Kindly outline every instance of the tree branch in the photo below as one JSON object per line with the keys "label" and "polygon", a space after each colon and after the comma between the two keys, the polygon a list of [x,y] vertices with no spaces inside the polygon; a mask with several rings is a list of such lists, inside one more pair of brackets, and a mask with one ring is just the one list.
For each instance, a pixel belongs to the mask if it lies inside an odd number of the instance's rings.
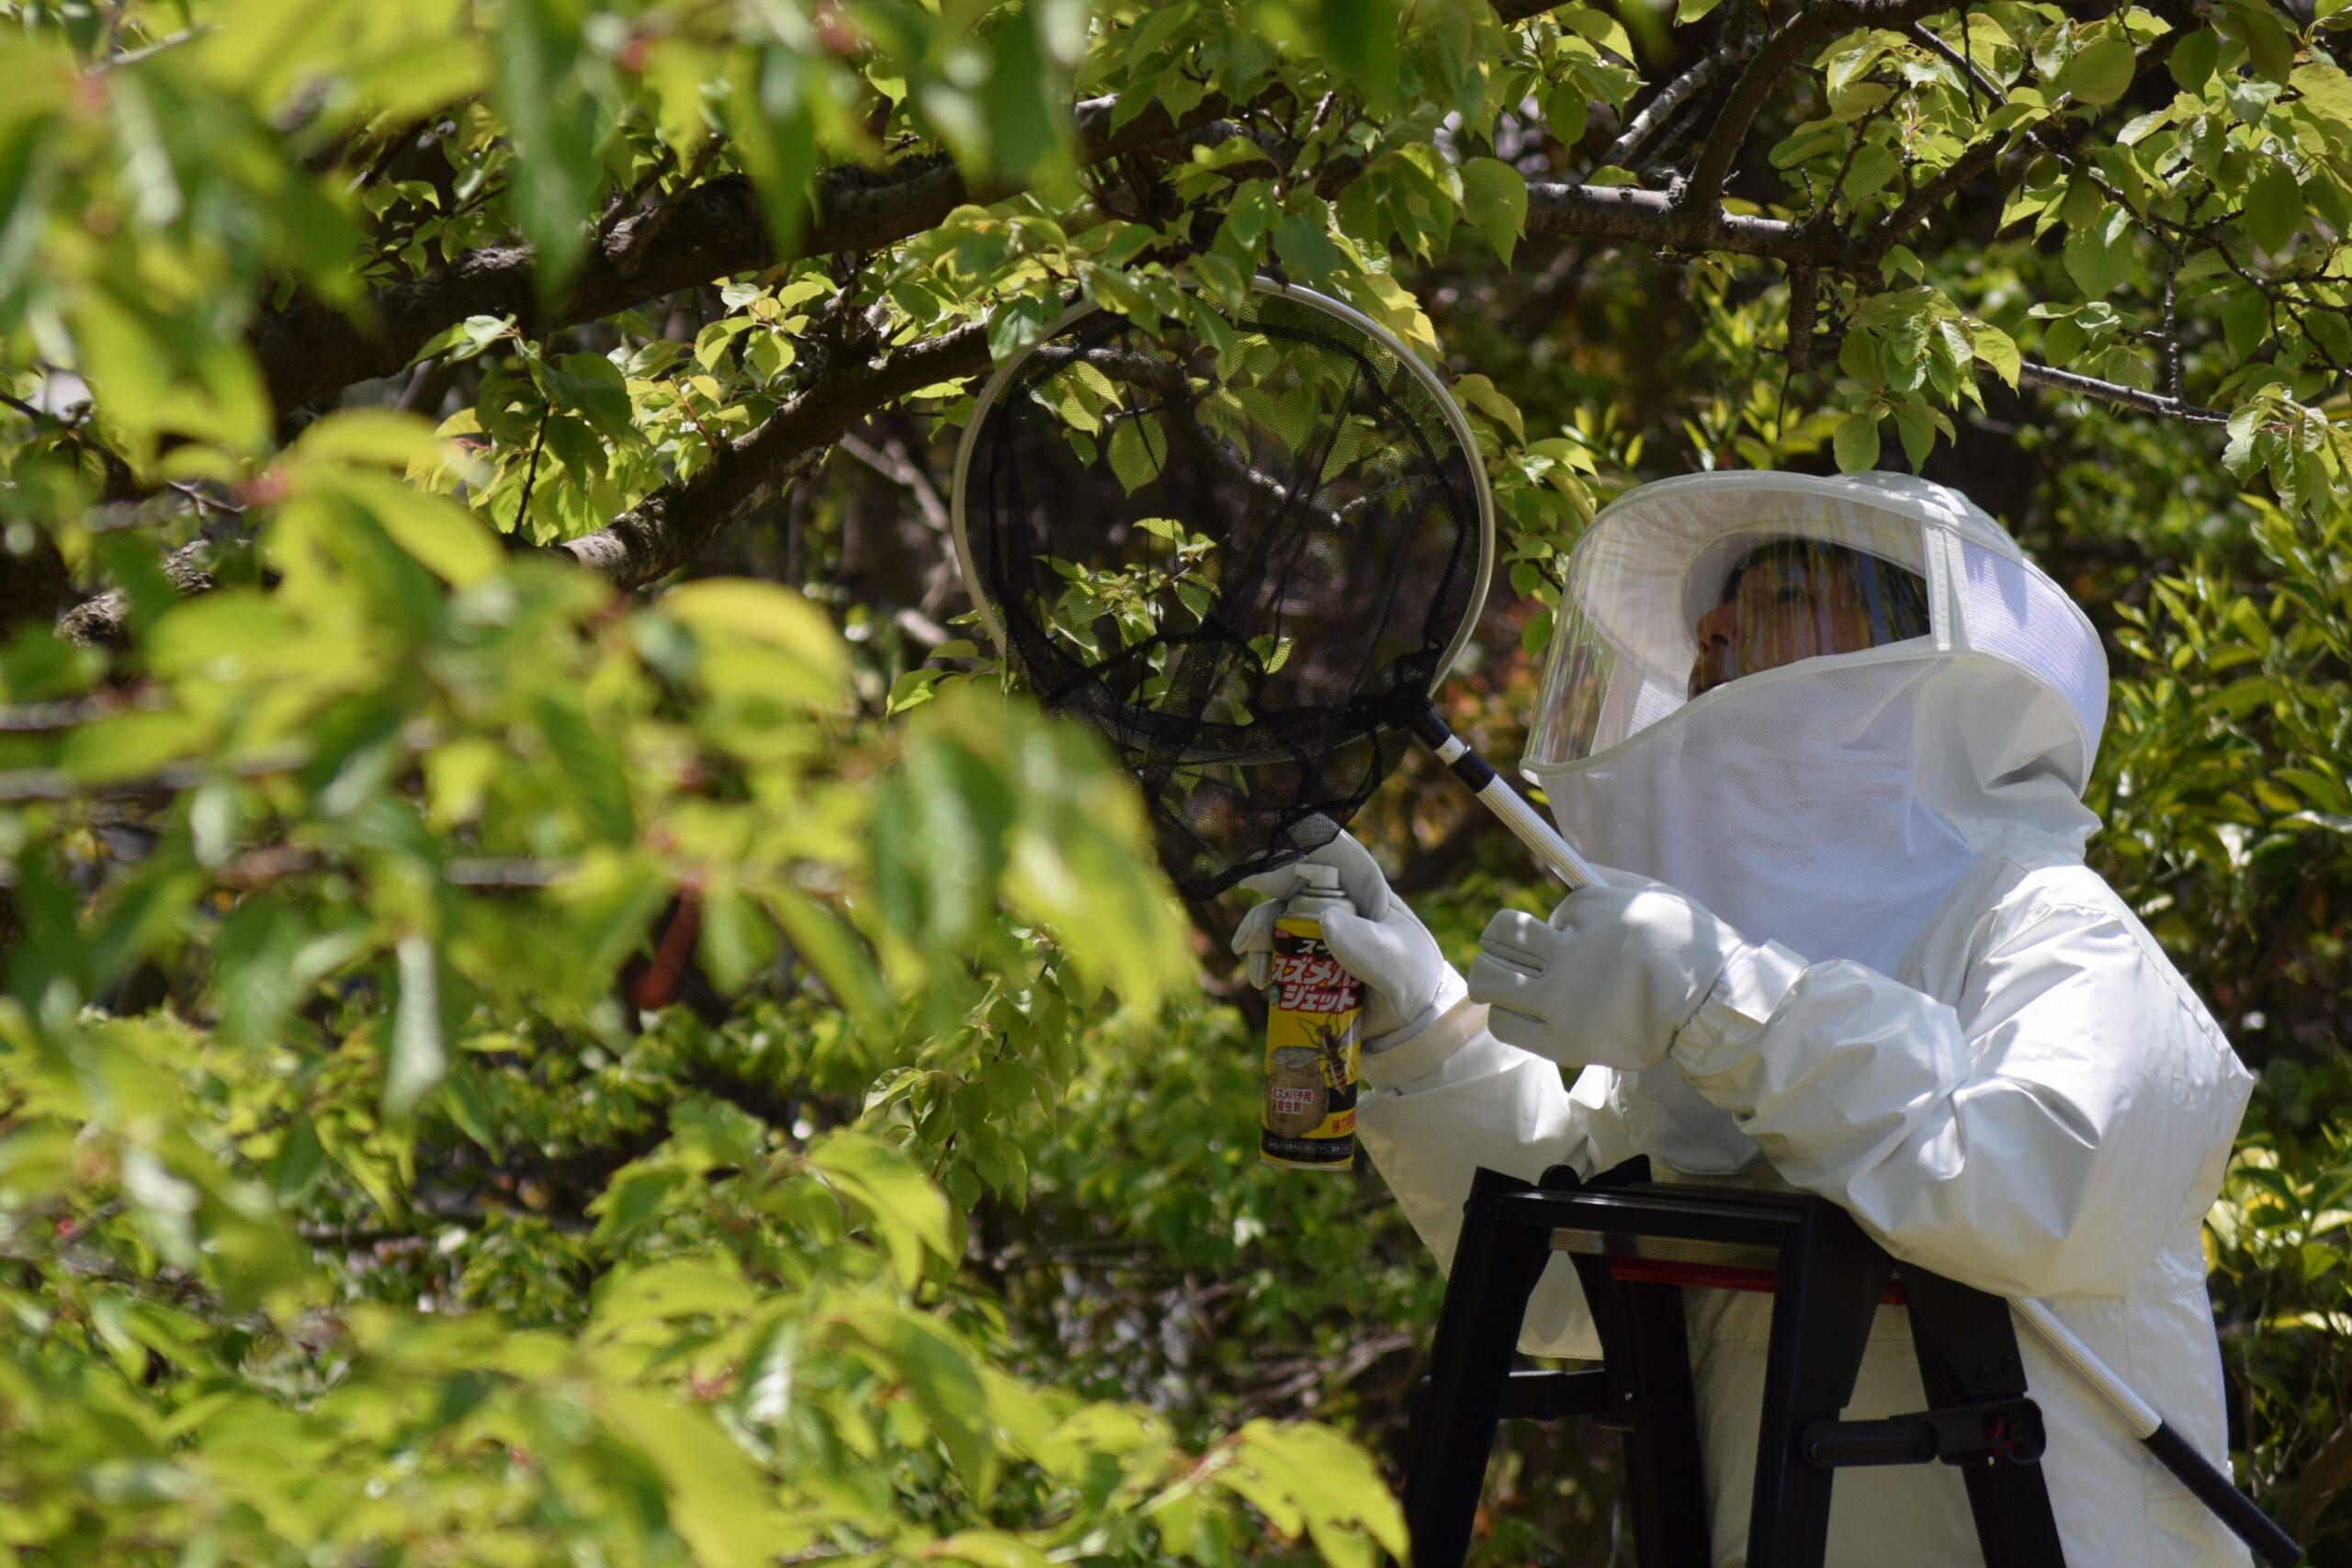
{"label": "tree branch", "polygon": [[990,363],[984,322],[975,322],[944,335],[905,345],[880,358],[822,372],[756,429],[729,444],[710,465],[685,480],[664,486],[597,533],[554,547],[624,588],[640,587],[677,569],[748,506],[790,478],[859,421],[899,398],[930,384],[978,374]]}
{"label": "tree branch", "polygon": [[1631,168],[1684,104],[1738,60],[1738,54],[1729,50],[1716,50],[1705,54],[1694,66],[1659,90],[1626,125],[1600,159],[1603,164]]}
{"label": "tree branch", "polygon": [[2184,401],[2182,399],[2072,372],[2028,359],[2020,365],[2019,380],[2113,405],[2199,425],[2227,425],[2229,416],[2221,411]]}
{"label": "tree branch", "polygon": [[1791,68],[1833,37],[1861,28],[1897,28],[1952,6],[1952,0],[1815,0],[1770,32],[1725,96],[1689,175],[1676,188],[1674,206],[1683,223],[1696,230],[1711,221],[1719,209],[1724,186],[1755,117]]}
{"label": "tree branch", "polygon": [[1856,269],[1871,264],[1873,254],[1840,230],[1723,212],[1718,206],[1698,214],[1678,208],[1676,193],[1633,187],[1531,181],[1526,224],[1528,231],[1643,245],[1658,250],[1726,252],[1800,264]]}
{"label": "tree branch", "polygon": [[[250,342],[280,416],[356,382],[393,374],[433,335],[473,315],[512,316],[527,336],[561,329],[718,278],[808,256],[879,249],[931,228],[960,204],[1002,199],[1012,189],[973,189],[944,157],[904,160],[881,174],[854,166],[823,170],[811,183],[809,218],[790,247],[775,245],[750,180],[736,175],[689,186],[650,211],[615,224],[594,239],[569,291],[551,310],[540,308],[532,247],[515,243],[468,252],[431,274],[375,290],[357,321],[313,300],[300,300],[255,322]],[[1120,125],[1114,95],[1080,101],[1071,107],[1079,164],[1088,166],[1195,131],[1236,111],[1222,96],[1211,95],[1179,118],[1155,103]],[[1553,8],[1564,0],[1494,0],[1494,11],[1506,23],[1521,22]]]}
{"label": "tree branch", "polygon": [[[57,624],[57,633],[62,639],[81,646],[128,649],[130,605],[125,592],[115,588],[87,600],[66,612]],[[210,540],[198,539],[163,557],[158,565],[172,587],[183,596],[208,592],[218,584],[209,563],[220,547]]]}
{"label": "tree branch", "polygon": [[[525,244],[496,246],[466,253],[433,274],[378,289],[368,300],[372,327],[307,299],[259,321],[250,340],[280,415],[355,382],[394,374],[435,334],[473,315],[512,316],[526,336],[598,318],[711,279],[812,255],[876,250],[932,228],[960,204],[1001,198],[1007,192],[972,189],[948,159],[908,159],[881,175],[853,166],[824,171],[812,183],[811,214],[794,243],[780,250],[772,241],[759,198],[748,177],[732,174],[687,187],[650,211],[616,224],[594,243],[564,299],[543,311],[535,277],[536,250]],[[1177,121],[1156,107],[1114,130],[1110,123],[1115,99],[1081,102],[1076,111],[1080,161],[1091,164],[1185,136],[1217,119],[1229,107],[1220,98],[1208,99]],[[648,230],[662,238],[659,245],[639,243]]]}

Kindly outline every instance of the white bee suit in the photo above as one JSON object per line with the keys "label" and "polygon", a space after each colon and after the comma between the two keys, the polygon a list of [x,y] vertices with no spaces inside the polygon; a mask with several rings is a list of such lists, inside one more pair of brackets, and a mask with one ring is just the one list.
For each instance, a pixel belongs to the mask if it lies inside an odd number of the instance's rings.
{"label": "white bee suit", "polygon": [[[1672,885],[1747,938],[1657,1066],[1630,1074],[1588,1066],[1568,1089],[1555,1061],[1500,1043],[1453,983],[1420,1026],[1370,1043],[1359,1135],[1427,1245],[1450,1263],[1473,1170],[1483,1164],[1531,1180],[1560,1162],[1590,1175],[1642,1153],[1661,1179],[1796,1188],[1836,1201],[1894,1256],[2002,1296],[2035,1296],[2226,1473],[2220,1363],[2199,1239],[2252,1083],[2216,1024],[2123,902],[2081,860],[2095,818],[2078,801],[2104,719],[2105,662],[2088,621],[1989,518],[1956,492],[1907,477],[1734,473],[1669,480],[1634,491],[1598,518],[1573,558],[1545,695],[1526,762],[1570,840],[1596,860]],[[1690,698],[1691,606],[1712,604],[1735,558],[1762,537],[1823,538],[1891,560],[1926,580],[1929,635],[1752,673]],[[2049,1429],[2044,1472],[2068,1561],[2077,1565],[2245,1562],[2247,1551],[2021,1330],[2026,1372]],[[1770,1299],[1696,1289],[1686,1293],[1716,1563],[1743,1563]],[[1934,1465],[1842,1471],[1834,1485],[1831,1565],[1980,1563],[1960,1473]],[[1860,1418],[1925,1408],[1904,1310],[1880,1311],[1848,1416]],[[1597,1355],[1573,1271],[1555,1258],[1531,1304],[1525,1349]]]}

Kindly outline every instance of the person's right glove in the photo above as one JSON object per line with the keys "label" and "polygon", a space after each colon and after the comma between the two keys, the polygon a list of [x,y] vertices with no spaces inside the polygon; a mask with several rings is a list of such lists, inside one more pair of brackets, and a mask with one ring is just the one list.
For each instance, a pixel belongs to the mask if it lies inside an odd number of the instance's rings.
{"label": "person's right glove", "polygon": [[1510,909],[1496,914],[1481,936],[1482,953],[1468,974],[1468,995],[1489,1007],[1488,1028],[1498,1040],[1568,1066],[1599,1065],[1634,1072],[1664,1062],[1679,1032],[1694,1015],[1746,940],[1695,900],[1665,884],[1601,866],[1607,883],[1571,892],[1544,922]]}
{"label": "person's right glove", "polygon": [[1334,867],[1353,910],[1328,909],[1321,916],[1323,940],[1335,958],[1366,987],[1362,1036],[1367,1050],[1378,1050],[1386,1038],[1424,1018],[1449,988],[1448,1003],[1460,998],[1460,983],[1425,927],[1391,888],[1371,853],[1343,829],[1330,841],[1288,867],[1245,879],[1241,886],[1267,896],[1268,901],[1249,910],[1231,941],[1232,952],[1249,961],[1250,985],[1265,986],[1276,922],[1303,881],[1295,866],[1310,863]]}

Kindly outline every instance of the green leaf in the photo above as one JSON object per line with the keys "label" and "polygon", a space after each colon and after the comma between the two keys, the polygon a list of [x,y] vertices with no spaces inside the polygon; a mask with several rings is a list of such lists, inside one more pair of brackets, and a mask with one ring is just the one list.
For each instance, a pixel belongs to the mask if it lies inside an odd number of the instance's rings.
{"label": "green leaf", "polygon": [[1686,25],[1704,17],[1721,4],[1723,0],[1678,0],[1675,20],[1676,25]]}
{"label": "green leaf", "polygon": [[642,1390],[607,1387],[597,1390],[594,1404],[608,1426],[643,1455],[662,1482],[670,1526],[685,1540],[701,1568],[760,1568],[773,1560],[780,1524],[768,1502],[767,1488],[745,1454],[706,1416]]}
{"label": "green leaf", "polygon": [[670,591],[659,601],[662,614],[699,632],[754,641],[780,649],[810,667],[829,682],[841,680],[848,671],[848,650],[827,615],[798,592],[776,584],[739,578],[708,578],[688,582]]}
{"label": "green leaf", "polygon": [[759,895],[799,956],[814,970],[834,999],[845,1010],[869,1044],[878,1049],[895,1038],[892,999],[871,957],[848,926],[829,908],[797,890],[771,886],[759,889]]}
{"label": "green leaf", "polygon": [[754,186],[779,252],[788,254],[808,219],[807,187],[819,162],[811,98],[828,90],[817,66],[780,41],[755,51],[744,51],[730,80],[727,106],[732,141]]}
{"label": "green leaf", "polygon": [[2352,133],[2352,77],[2335,66],[2317,61],[2296,67],[2291,73],[2290,85],[2300,97],[2300,107],[2323,121]]}
{"label": "green leaf", "polygon": [[2013,338],[2001,329],[1984,322],[1972,322],[1969,329],[1975,355],[1980,362],[1992,367],[2004,383],[2013,389],[2018,385],[2022,365],[2020,354]]}
{"label": "green leaf", "polygon": [[2250,63],[2260,77],[2281,85],[2290,81],[2296,50],[2293,39],[2267,0],[2224,0],[2214,18],[2216,28],[2224,35],[2245,45]]}
{"label": "green leaf", "polygon": [[1484,157],[1468,161],[1460,170],[1464,190],[1463,206],[1464,217],[1485,235],[1507,268],[1510,265],[1517,243],[1523,234],[1529,200],[1524,178],[1514,167],[1498,160]]}
{"label": "green leaf", "polygon": [[574,353],[543,366],[542,373],[555,406],[583,413],[603,435],[614,442],[628,442],[635,437],[634,411],[622,371],[602,354]]}
{"label": "green leaf", "polygon": [[944,1195],[896,1151],[865,1134],[843,1130],[811,1145],[806,1157],[831,1183],[868,1213],[903,1287],[912,1289],[921,1278],[926,1251],[952,1265],[956,1259],[950,1213]]}
{"label": "green leaf", "polygon": [[2123,284],[2130,276],[2133,231],[2129,213],[2120,207],[2109,209],[2102,220],[2077,229],[2069,234],[2063,252],[2066,272],[2087,299],[2101,299]]}
{"label": "green leaf", "polygon": [[506,0],[497,44],[496,101],[511,130],[516,154],[509,165],[514,221],[537,252],[535,274],[542,297],[552,297],[568,279],[586,242],[584,217],[601,176],[597,101],[581,75],[588,58],[581,36],[581,13],[572,0]]}
{"label": "green leaf", "polygon": [[2247,231],[2260,248],[2273,253],[2283,249],[2301,225],[2305,215],[2301,190],[2295,175],[2281,162],[2268,161],[2248,188],[2242,217]]}
{"label": "green leaf", "polygon": [[1900,159],[1893,149],[1874,142],[1865,145],[1858,151],[1841,188],[1849,203],[1859,205],[1883,188],[1901,168]]}
{"label": "green leaf", "polygon": [[992,1492],[1000,1461],[989,1427],[988,1394],[967,1353],[944,1326],[925,1315],[880,1304],[852,1309],[845,1316],[868,1342],[889,1358],[932,1432],[948,1454],[966,1487],[983,1503]]}
{"label": "green leaf", "polygon": [[288,1207],[300,1203],[309,1194],[327,1167],[326,1159],[314,1121],[308,1115],[298,1116],[287,1130],[277,1152],[266,1168],[265,1176],[278,1204]]}
{"label": "green leaf", "polygon": [[591,1330],[602,1337],[636,1325],[681,1317],[706,1316],[728,1320],[752,1310],[758,1300],[736,1262],[722,1253],[676,1258],[618,1270],[599,1282],[590,1312]]}
{"label": "green leaf", "polygon": [[616,847],[629,843],[635,833],[636,813],[627,775],[612,743],[597,732],[575,695],[567,692],[548,690],[536,694],[528,706],[549,751],[560,764],[562,784],[574,808],[581,829],[590,841]]}
{"label": "green leaf", "polygon": [[989,74],[980,95],[989,126],[990,163],[999,174],[1012,180],[1026,180],[1054,149],[1063,118],[1054,99],[1056,85],[1038,44],[1036,23],[1043,6],[1033,5],[1001,19],[988,36]]}
{"label": "green leaf", "polygon": [[2130,87],[2136,70],[2135,51],[2128,39],[2104,36],[2086,45],[2065,62],[2054,85],[2056,91],[2072,96],[2076,101],[2095,107],[2105,107],[2118,101]]}
{"label": "green leaf", "polygon": [[1393,0],[1310,0],[1309,25],[1316,40],[1318,55],[1335,73],[1353,83],[1374,108],[1386,108],[1395,103],[1397,94],[1397,18]]}
{"label": "green leaf", "polygon": [[715,880],[705,889],[700,901],[701,919],[695,951],[714,987],[725,996],[737,996],[771,964],[775,955],[775,934],[753,902],[729,881]]}
{"label": "green leaf", "polygon": [[1158,479],[1164,470],[1168,456],[1168,436],[1158,411],[1148,411],[1118,418],[1110,430],[1106,454],[1114,473],[1125,491],[1131,493]]}
{"label": "green leaf", "polygon": [[1932,451],[1939,418],[1928,404],[1916,398],[1905,400],[1894,409],[1894,414],[1898,434],[1907,460],[1916,474]]}
{"label": "green leaf", "polygon": [[503,570],[506,554],[478,513],[385,475],[342,467],[326,481],[331,488],[364,506],[395,545],[452,586],[467,589]]}
{"label": "green leaf", "polygon": [[973,1564],[975,1568],[1053,1568],[1053,1560],[1015,1536],[993,1530],[964,1530],[925,1547],[923,1556]]}
{"label": "green leaf", "polygon": [[1455,378],[1452,389],[1457,400],[1477,410],[1510,431],[1514,440],[1523,443],[1525,439],[1523,416],[1515,402],[1497,389],[1489,378],[1480,374],[1467,374]]}
{"label": "green leaf", "polygon": [[2166,60],[2168,73],[2177,85],[2185,92],[2197,94],[2210,78],[2217,61],[2221,39],[2211,28],[2202,28],[2184,35],[2176,42]]}
{"label": "green leaf", "polygon": [[1869,412],[1858,411],[1843,418],[1835,430],[1833,444],[1837,462],[1841,472],[1860,472],[1874,469],[1878,463],[1880,448],[1877,414]]}
{"label": "green leaf", "polygon": [[2044,353],[2051,361],[2063,366],[2075,360],[2087,344],[2087,335],[2082,326],[2070,315],[2051,321],[2043,335]]}
{"label": "green leaf", "polygon": [[14,318],[19,310],[21,291],[39,250],[56,172],[51,152],[52,126],[47,115],[30,114],[0,130],[0,317]]}
{"label": "green leaf", "polygon": [[1001,302],[991,313],[987,330],[992,361],[1000,367],[1044,337],[1059,310],[1054,301],[1028,295]]}
{"label": "green leaf", "polygon": [[1353,270],[1345,254],[1331,241],[1321,222],[1305,214],[1284,214],[1272,228],[1272,248],[1286,268],[1310,282],[1327,281],[1339,273]]}
{"label": "green leaf", "polygon": [[438,956],[431,942],[418,933],[402,936],[396,947],[399,987],[382,1093],[382,1113],[387,1123],[398,1128],[410,1124],[421,1101],[445,1077],[448,1065],[442,1027]]}
{"label": "green leaf", "polygon": [[2267,298],[2257,288],[2242,285],[2231,290],[2223,308],[2222,318],[2225,336],[2233,355],[2242,361],[2253,356],[2268,340],[2271,329],[2271,309]]}

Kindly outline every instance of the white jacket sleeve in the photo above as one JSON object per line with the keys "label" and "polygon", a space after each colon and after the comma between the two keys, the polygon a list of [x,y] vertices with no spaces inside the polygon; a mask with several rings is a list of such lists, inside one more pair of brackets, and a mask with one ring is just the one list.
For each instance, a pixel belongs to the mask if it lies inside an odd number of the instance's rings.
{"label": "white jacket sleeve", "polygon": [[2120,906],[2041,897],[1996,908],[1976,944],[1957,1009],[1849,961],[1809,965],[1778,943],[1743,949],[1675,1042],[1671,1060],[1692,1088],[1733,1116],[1789,1184],[1837,1201],[1895,1256],[2001,1295],[2126,1295],[2184,1219],[2210,1205],[2250,1088],[2250,1077],[2171,965]]}
{"label": "white jacket sleeve", "polygon": [[[1463,999],[1458,977],[1442,996],[1440,1014],[1408,1042],[1363,1056],[1361,1069],[1368,1089],[1358,1116],[1358,1137],[1441,1268],[1450,1272],[1474,1173],[1482,1166],[1532,1182],[1555,1165],[1569,1164],[1586,1177],[1614,1163],[1599,1096],[1606,1073],[1588,1073],[1572,1095],[1555,1063],[1500,1043],[1486,1029],[1486,1008]],[[1571,1266],[1563,1255],[1551,1260],[1529,1305],[1521,1348],[1533,1353],[1596,1358],[1599,1345]]]}

